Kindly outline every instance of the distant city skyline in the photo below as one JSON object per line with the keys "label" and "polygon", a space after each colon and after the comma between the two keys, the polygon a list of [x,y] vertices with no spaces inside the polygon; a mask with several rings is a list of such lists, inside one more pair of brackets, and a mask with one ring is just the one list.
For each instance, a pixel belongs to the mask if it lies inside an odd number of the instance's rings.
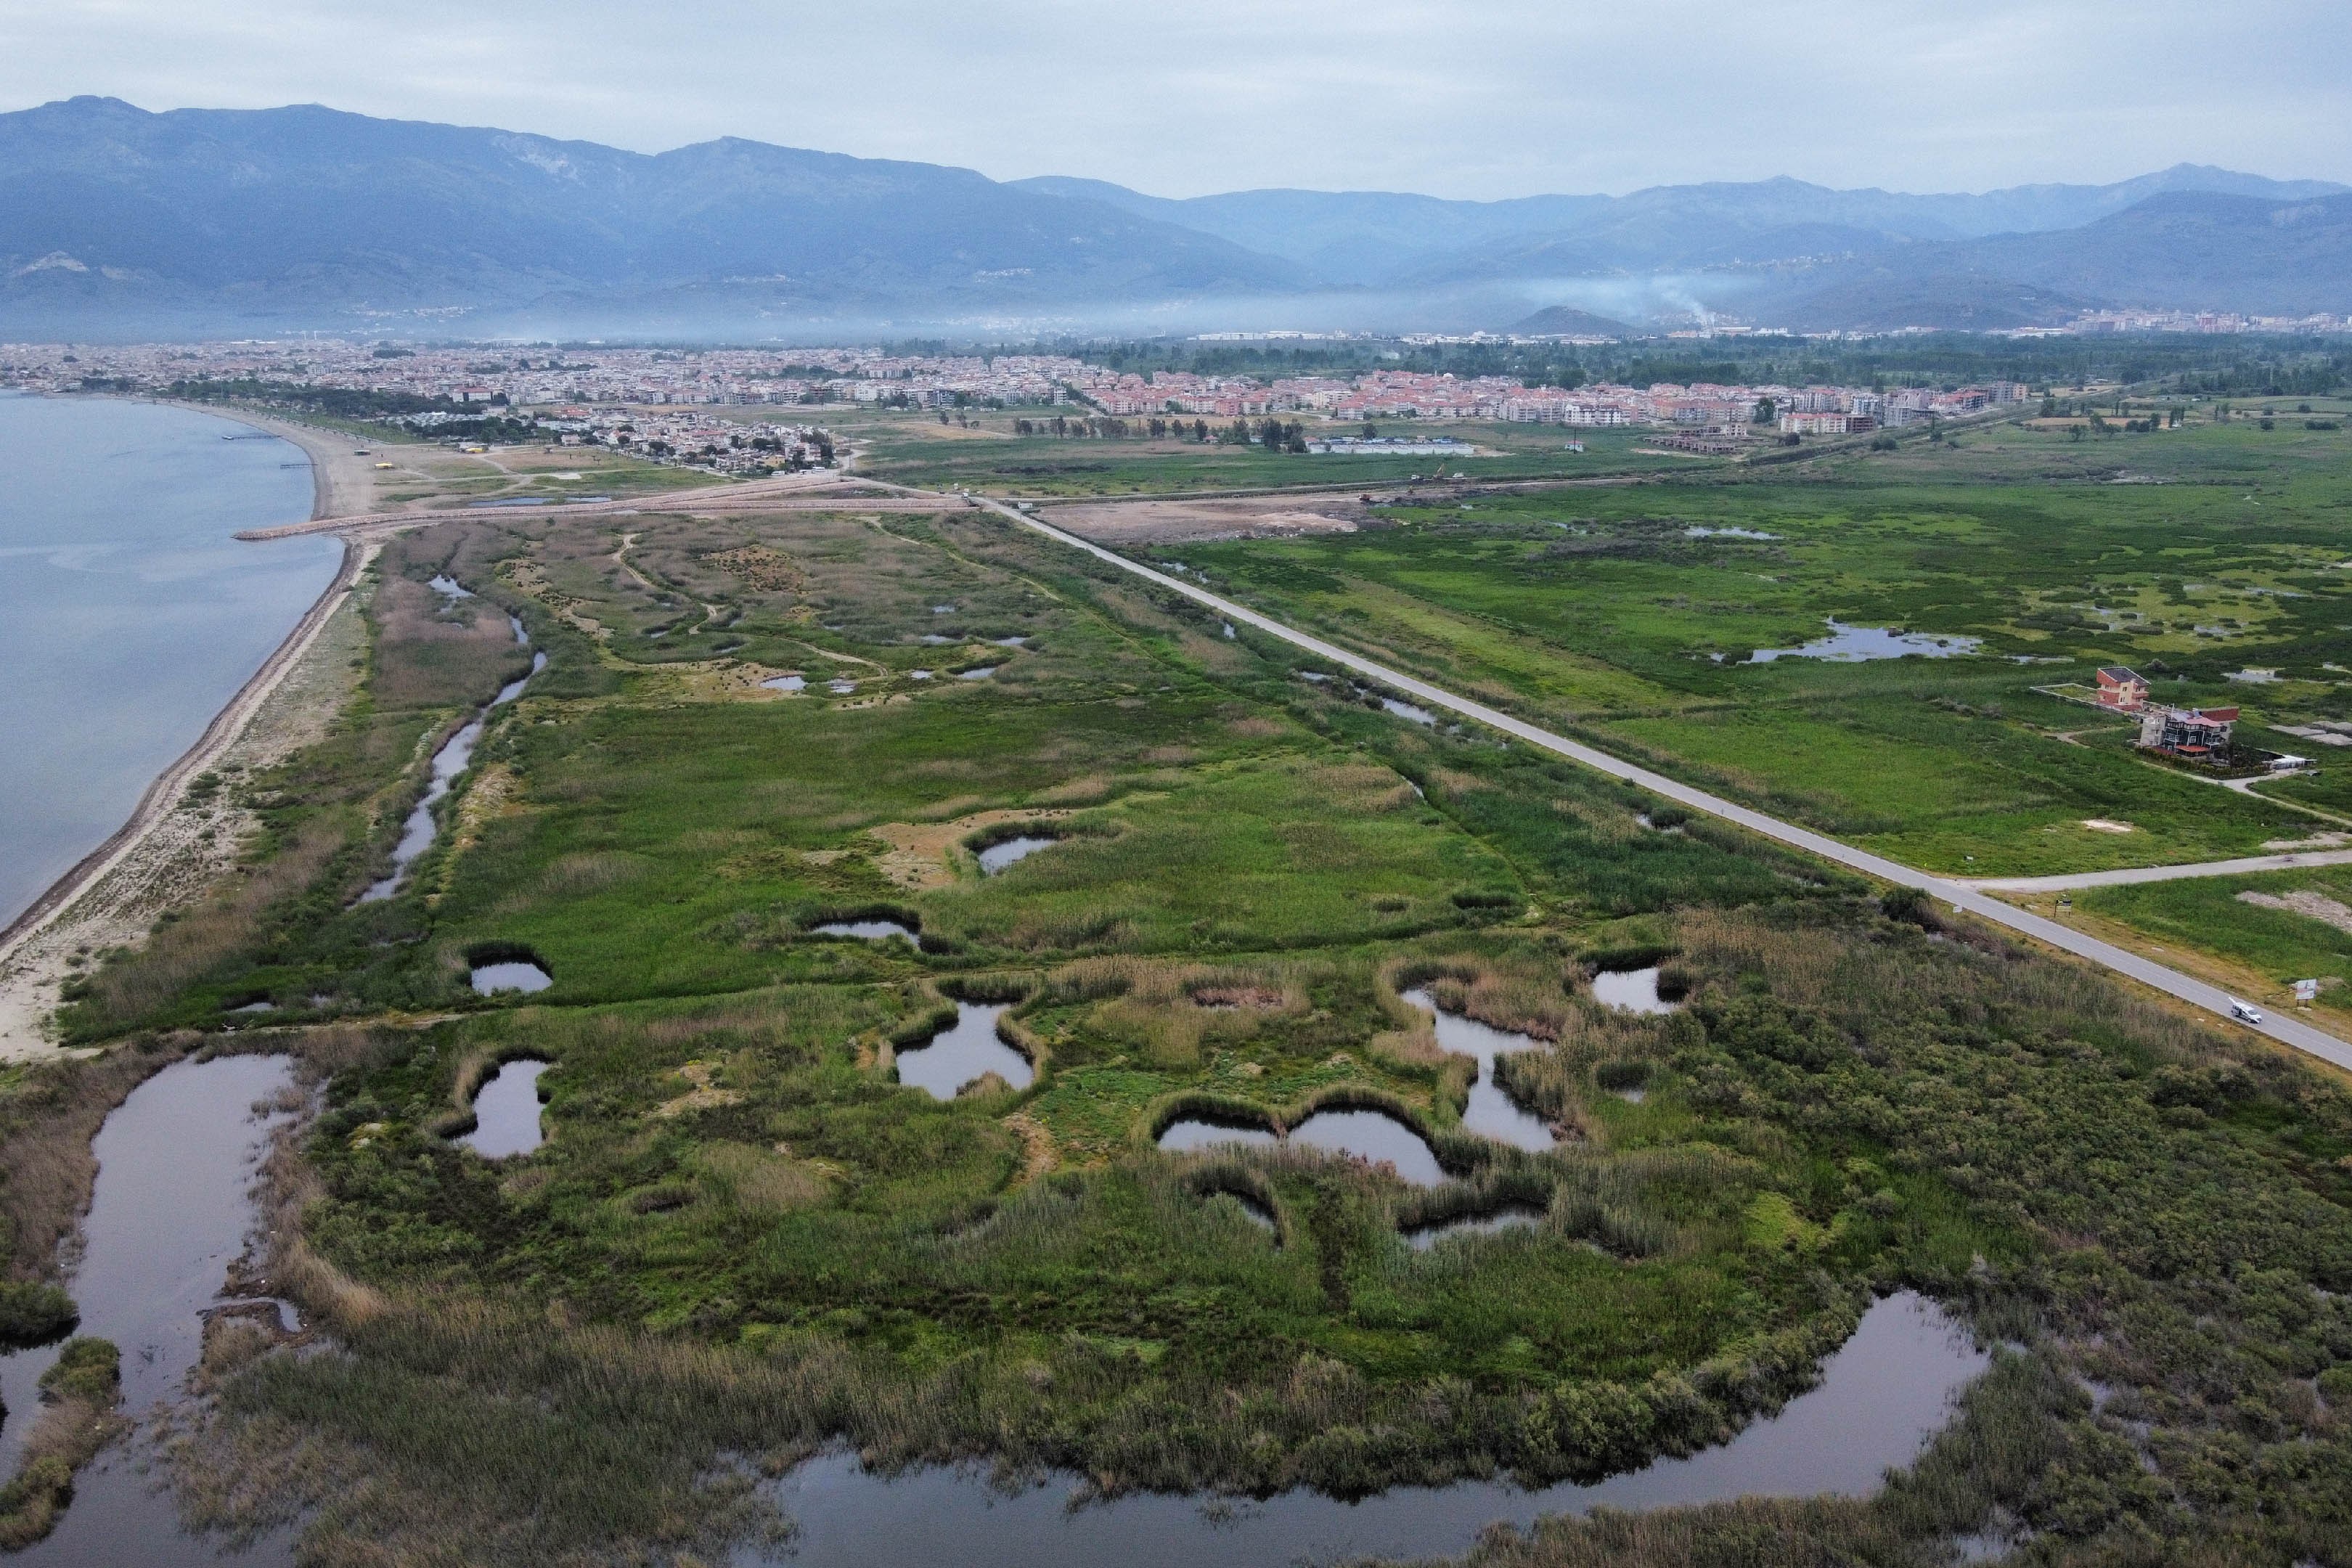
{"label": "distant city skyline", "polygon": [[728,135],[849,153],[968,166],[1002,180],[1050,173],[1102,179],[1170,197],[1262,186],[1405,191],[1475,200],[1789,175],[1829,185],[1925,192],[2117,180],[2186,161],[2284,177],[2352,181],[2352,147],[2324,132],[2352,119],[2352,29],[2336,0],[2260,0],[2223,8],[1989,0],[1950,10],[1893,11],[1798,0],[1735,8],[1486,1],[1439,7],[1379,0],[1337,8],[1211,1],[1111,10],[1059,0],[987,7],[886,0],[852,8],[738,0],[656,11],[600,0],[521,0],[492,9],[454,0],[415,0],[394,14],[300,0],[208,0],[197,8],[144,0],[0,0],[0,110],[99,92],[153,110],[315,102],[373,115],[487,125],[651,152]]}

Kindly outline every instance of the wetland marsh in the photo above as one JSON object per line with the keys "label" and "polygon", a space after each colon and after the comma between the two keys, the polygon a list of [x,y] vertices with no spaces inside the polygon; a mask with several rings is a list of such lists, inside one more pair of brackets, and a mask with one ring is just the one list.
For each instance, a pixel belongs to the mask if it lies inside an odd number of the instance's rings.
{"label": "wetland marsh", "polygon": [[[1907,1568],[2003,1520],[2077,1560],[2221,1538],[2251,1560],[2327,1559],[2352,1371],[2352,1098],[2315,1070],[1788,852],[1466,726],[1423,724],[1345,682],[1315,681],[1213,616],[982,514],[632,515],[628,533],[514,510],[395,539],[366,584],[371,645],[362,691],[326,740],[245,787],[260,827],[237,888],[142,951],[109,958],[64,1016],[78,1042],[186,1042],[255,1000],[324,1083],[284,1223],[312,1348],[224,1363],[171,1467],[192,1523],[231,1531],[291,1526],[320,1557],[557,1564],[590,1559],[884,1562],[955,1545],[981,1561],[1447,1552],[1491,1564],[1774,1560],[1797,1542]],[[2276,830],[2273,808],[2042,734],[2017,686],[2048,675],[1990,658],[1744,665],[1689,657],[1802,642],[1822,620],[2016,639],[1870,584],[1865,537],[1940,584],[1977,529],[2057,552],[2021,521],[2060,501],[1650,487],[1574,495],[1586,535],[1543,524],[1534,498],[1316,540],[1186,544],[1211,580],[1622,738],[1729,724],[1728,693],[1829,761],[1803,776],[1808,808],[1917,849],[1983,831],[2037,855],[2055,811],[2125,810],[2231,845]],[[1807,578],[1755,612],[1670,605],[1657,546],[1693,571]],[[431,782],[441,740],[481,724],[392,896],[363,902]],[[91,1064],[8,1083],[0,1113],[28,1129]],[[1895,773],[2011,802],[1918,804],[1863,775],[1864,735]],[[1067,1512],[1064,1484],[988,1491],[1003,1477],[1083,1476],[1103,1501]],[[528,963],[544,989],[480,994],[482,972]],[[1800,775],[1756,769],[1745,788],[1787,795]],[[1979,773],[1952,784],[1954,723]],[[724,624],[727,654],[672,627]]]}

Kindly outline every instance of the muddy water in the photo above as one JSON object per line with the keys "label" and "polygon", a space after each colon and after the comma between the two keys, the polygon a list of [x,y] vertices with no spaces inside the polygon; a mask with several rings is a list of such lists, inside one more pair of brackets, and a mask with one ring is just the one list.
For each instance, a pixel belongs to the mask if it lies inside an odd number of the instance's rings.
{"label": "muddy water", "polygon": [[996,1021],[1009,1009],[1005,1005],[959,1003],[957,1022],[921,1047],[898,1051],[897,1058],[899,1083],[921,1089],[940,1100],[952,1100],[963,1087],[992,1071],[1016,1089],[1034,1082],[1034,1068],[1026,1057],[999,1038]]}
{"label": "muddy water", "polygon": [[[1288,1142],[1392,1168],[1397,1177],[1413,1185],[1433,1186],[1446,1179],[1431,1147],[1412,1127],[1381,1111],[1364,1110],[1334,1110],[1315,1112],[1289,1132]],[[1186,1117],[1171,1123],[1160,1135],[1156,1146],[1166,1152],[1189,1152],[1225,1145],[1270,1146],[1280,1141],[1268,1129],[1240,1126]]]}
{"label": "muddy water", "polygon": [[551,1064],[543,1061],[518,1059],[503,1063],[478,1090],[473,1106],[478,1125],[459,1141],[487,1159],[500,1159],[534,1151],[543,1142],[537,1082]]}
{"label": "muddy water", "polygon": [[[290,1068],[283,1057],[231,1057],[171,1066],[146,1081],[107,1118],[92,1146],[100,1165],[91,1206],[84,1224],[85,1251],[68,1286],[83,1313],[80,1332],[112,1339],[121,1349],[125,1411],[137,1416],[179,1392],[201,1349],[202,1311],[215,1300],[256,1218],[248,1192],[267,1135],[278,1119],[255,1114],[254,1107],[290,1084]],[[77,1479],[75,1498],[49,1539],[10,1560],[26,1564],[198,1564],[220,1561],[212,1544],[180,1536],[173,1500],[153,1490],[145,1446],[135,1439],[109,1449]],[[50,1347],[0,1358],[7,1416],[0,1430],[0,1459],[13,1475],[19,1445],[40,1410],[35,1380],[57,1355]],[[279,1540],[226,1560],[252,1563],[290,1563],[290,1549]]]}
{"label": "muddy water", "polygon": [[1402,993],[1403,1000],[1433,1015],[1438,1043],[1446,1052],[1471,1056],[1478,1062],[1478,1077],[1471,1087],[1462,1121],[1465,1130],[1520,1148],[1540,1152],[1553,1147],[1556,1141],[1541,1120],[1515,1104],[1495,1080],[1495,1063],[1497,1056],[1538,1048],[1540,1043],[1527,1034],[1505,1031],[1439,1008],[1425,989]]}
{"label": "muddy water", "polygon": [[[1989,1363],[1936,1306],[1907,1291],[1873,1305],[1848,1343],[1825,1362],[1822,1384],[1720,1447],[1588,1486],[1563,1485],[1530,1492],[1500,1482],[1396,1489],[1351,1504],[1301,1491],[1265,1500],[1142,1496],[1072,1509],[1077,1479],[1066,1476],[1009,1496],[975,1471],[929,1468],[892,1480],[866,1473],[847,1453],[831,1452],[800,1467],[777,1487],[775,1498],[801,1526],[789,1560],[797,1568],[877,1568],[913,1563],[955,1563],[960,1568],[1269,1568],[1365,1556],[1413,1557],[1462,1553],[1492,1521],[1528,1525],[1540,1515],[1581,1512],[1604,1505],[1632,1511],[1727,1500],[1741,1496],[1864,1495],[1878,1489],[1885,1468],[1909,1464],[1949,1415],[1951,1399]],[[740,1567],[784,1560],[747,1549],[734,1559]]]}

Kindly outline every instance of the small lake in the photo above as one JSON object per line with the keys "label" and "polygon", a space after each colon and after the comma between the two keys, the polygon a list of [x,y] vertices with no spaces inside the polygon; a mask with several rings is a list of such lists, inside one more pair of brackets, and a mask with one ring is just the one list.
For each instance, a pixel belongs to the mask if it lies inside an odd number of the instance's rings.
{"label": "small lake", "polygon": [[991,1484],[983,1468],[918,1469],[894,1479],[864,1471],[850,1453],[833,1449],[791,1471],[771,1494],[800,1527],[787,1556],[745,1547],[733,1558],[738,1568],[787,1562],[798,1568],[894,1568],[911,1563],[955,1563],[960,1568],[1278,1568],[1370,1557],[1409,1559],[1461,1554],[1495,1521],[1526,1527],[1543,1515],[1586,1513],[1600,1506],[1638,1511],[1755,1496],[1867,1495],[1879,1489],[1885,1468],[1908,1465],[1949,1418],[1953,1398],[1990,1363],[1949,1318],[1925,1298],[1905,1291],[1874,1303],[1847,1343],[1825,1360],[1821,1385],[1790,1402],[1777,1416],[1753,1422],[1727,1444],[1589,1485],[1564,1484],[1529,1492],[1505,1482],[1465,1482],[1443,1488],[1400,1488],[1352,1503],[1299,1490],[1265,1500],[1144,1494],[1075,1506],[1082,1481],[1066,1475],[1009,1493]]}
{"label": "small lake", "polygon": [[810,928],[812,934],[844,936],[877,942],[901,937],[910,942],[918,942],[917,932],[900,922],[886,920],[862,920],[827,922]]}
{"label": "small lake", "polygon": [[899,1083],[923,1089],[939,1100],[953,1100],[962,1088],[992,1071],[1015,1089],[1027,1088],[1034,1079],[1034,1067],[1025,1056],[998,1037],[997,1023],[1008,1005],[959,1003],[957,1021],[921,1047],[901,1049],[896,1054]]}
{"label": "small lake", "polygon": [[[177,1398],[200,1353],[204,1312],[219,1300],[229,1266],[241,1255],[257,1219],[249,1191],[268,1135],[284,1118],[255,1110],[292,1084],[291,1068],[283,1057],[229,1056],[205,1062],[181,1060],[146,1080],[107,1117],[90,1147],[99,1163],[91,1205],[83,1222],[84,1250],[68,1285],[82,1312],[79,1333],[112,1339],[122,1351],[123,1412],[142,1417],[160,1400]],[[138,1438],[110,1447],[77,1477],[73,1500],[49,1538],[8,1559],[13,1563],[76,1568],[132,1563],[175,1568],[214,1563],[291,1564],[290,1539],[276,1536],[242,1553],[221,1553],[215,1542],[182,1535],[172,1496],[154,1490],[147,1443]],[[8,1413],[0,1428],[0,1467],[13,1476],[23,1436],[39,1417],[37,1376],[57,1359],[56,1345],[0,1357],[0,1391]]]}
{"label": "small lake", "polygon": [[[1433,1186],[1446,1179],[1429,1144],[1413,1129],[1385,1113],[1368,1110],[1332,1110],[1315,1112],[1290,1131],[1287,1142],[1391,1168],[1398,1178],[1412,1185]],[[1183,1118],[1171,1123],[1155,1142],[1164,1152],[1187,1152],[1213,1149],[1221,1145],[1271,1146],[1282,1141],[1268,1128],[1233,1125],[1198,1118]]]}
{"label": "small lake", "polygon": [[1471,1087],[1461,1123],[1467,1131],[1520,1148],[1538,1151],[1551,1149],[1557,1141],[1540,1119],[1515,1104],[1494,1079],[1496,1057],[1541,1047],[1541,1043],[1527,1034],[1501,1030],[1471,1018],[1443,1011],[1424,988],[1402,993],[1402,1000],[1433,1015],[1437,1042],[1447,1052],[1473,1057],[1478,1064],[1478,1075]]}
{"label": "small lake", "polygon": [[1675,1012],[1680,1004],[1662,998],[1658,991],[1660,969],[1654,965],[1639,969],[1620,971],[1602,971],[1592,976],[1591,990],[1595,1000],[1605,1005],[1634,1013],[1658,1015]]}
{"label": "small lake", "polygon": [[793,692],[803,690],[807,683],[804,677],[795,674],[772,677],[760,683],[765,689]]}
{"label": "small lake", "polygon": [[1837,662],[1856,662],[1907,657],[1947,658],[1972,655],[1981,645],[1981,637],[1896,632],[1889,628],[1848,626],[1833,620],[1827,621],[1832,635],[1791,648],[1760,648],[1751,651],[1748,663],[1771,663],[1782,658],[1805,658]]}
{"label": "small lake", "polygon": [[993,844],[977,852],[977,858],[983,874],[992,875],[1040,850],[1052,847],[1061,841],[1053,837],[1024,836]]}
{"label": "small lake", "polygon": [[486,996],[504,993],[536,993],[548,989],[552,983],[551,974],[538,963],[526,961],[503,961],[474,966],[469,976],[470,987],[478,994]]}
{"label": "small lake", "polygon": [[989,679],[995,674],[999,666],[987,666],[959,672],[957,678],[965,680],[978,680]]}
{"label": "small lake", "polygon": [[501,1159],[535,1151],[543,1142],[538,1080],[551,1064],[544,1061],[518,1059],[502,1063],[478,1089],[472,1105],[478,1126],[457,1141],[487,1159]]}

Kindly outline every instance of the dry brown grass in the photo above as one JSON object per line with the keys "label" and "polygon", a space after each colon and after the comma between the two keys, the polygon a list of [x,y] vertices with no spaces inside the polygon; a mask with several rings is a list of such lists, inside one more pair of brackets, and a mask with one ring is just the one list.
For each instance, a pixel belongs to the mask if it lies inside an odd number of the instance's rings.
{"label": "dry brown grass", "polygon": [[262,914],[274,903],[299,893],[312,884],[346,842],[345,829],[340,819],[320,816],[305,824],[288,846],[265,861],[239,866],[223,877],[204,900],[163,920],[142,949],[101,966],[90,980],[89,994],[73,1016],[76,1035],[103,1038],[131,1026],[177,999],[191,985],[257,939]]}

